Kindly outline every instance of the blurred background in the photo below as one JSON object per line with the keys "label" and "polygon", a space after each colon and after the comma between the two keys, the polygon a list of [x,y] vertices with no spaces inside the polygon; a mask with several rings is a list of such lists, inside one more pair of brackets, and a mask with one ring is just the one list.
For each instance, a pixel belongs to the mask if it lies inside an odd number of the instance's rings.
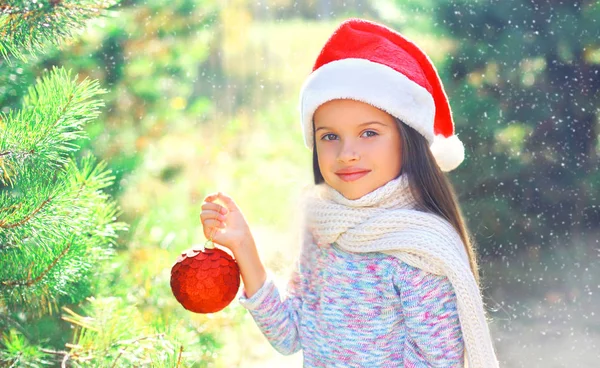
{"label": "blurred background", "polygon": [[[199,218],[203,197],[218,190],[233,196],[250,223],[263,263],[277,275],[282,291],[298,251],[297,200],[302,188],[313,183],[310,152],[303,144],[297,107],[298,92],[326,39],[341,21],[352,16],[382,22],[408,36],[429,54],[441,75],[454,115],[456,131],[466,147],[466,159],[459,168],[449,173],[478,249],[484,299],[492,321],[491,330],[502,367],[595,367],[600,357],[600,181],[599,163],[600,59],[600,3],[595,1],[511,0],[504,1],[430,0],[301,0],[227,1],[205,0],[124,0],[103,17],[90,20],[83,31],[59,49],[43,55],[34,63],[13,66],[0,76],[0,106],[4,112],[17,108],[29,85],[45,70],[57,65],[97,80],[108,91],[100,117],[85,126],[91,140],[81,140],[82,150],[106,161],[116,178],[107,191],[123,209],[118,219],[131,225],[117,240],[115,255],[103,262],[89,299],[41,317],[22,317],[19,329],[6,329],[0,350],[18,341],[41,357],[38,366],[53,365],[58,351],[68,351],[78,344],[105,344],[90,349],[90,354],[111,354],[117,366],[147,365],[161,355],[149,355],[148,350],[162,351],[183,367],[301,367],[302,353],[282,357],[267,342],[237,298],[219,314],[199,315],[186,311],[174,299],[169,284],[171,266],[181,251],[205,241]],[[104,321],[92,329],[89,321]],[[126,340],[128,348],[117,347]]]}

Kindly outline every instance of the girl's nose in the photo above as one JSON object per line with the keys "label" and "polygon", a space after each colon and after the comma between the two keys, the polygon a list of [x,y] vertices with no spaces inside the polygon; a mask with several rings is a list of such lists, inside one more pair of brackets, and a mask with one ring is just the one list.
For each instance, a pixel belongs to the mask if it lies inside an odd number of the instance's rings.
{"label": "girl's nose", "polygon": [[357,161],[360,157],[357,151],[356,146],[356,145],[349,141],[345,141],[341,146],[341,148],[338,154],[338,161],[341,162]]}

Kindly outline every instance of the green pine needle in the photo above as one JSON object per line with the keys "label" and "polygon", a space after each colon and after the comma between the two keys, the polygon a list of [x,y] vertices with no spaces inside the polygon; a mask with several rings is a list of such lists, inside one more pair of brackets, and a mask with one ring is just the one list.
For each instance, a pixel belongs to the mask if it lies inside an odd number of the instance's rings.
{"label": "green pine needle", "polygon": [[[19,226],[1,229],[0,236],[5,247],[0,249],[2,256],[0,275],[0,300],[11,309],[20,309],[38,316],[56,312],[60,304],[77,302],[90,293],[91,279],[96,265],[110,256],[118,231],[127,230],[127,225],[114,222],[118,214],[116,203],[109,200],[101,190],[111,183],[113,178],[104,168],[104,163],[96,164],[92,156],[85,156],[79,165],[74,161],[69,162],[65,170],[53,184],[53,189],[39,191],[32,189],[31,193],[50,193],[49,197],[45,199],[40,195],[16,197],[30,213],[18,219]],[[40,206],[30,202],[32,197],[45,204],[37,213]],[[0,199],[4,202],[8,201],[4,193],[0,191]]]}
{"label": "green pine needle", "polygon": [[11,330],[3,334],[0,338],[0,363],[11,363],[10,367],[41,367],[50,365],[49,354],[45,353],[41,347],[31,344],[26,337],[12,328]]}
{"label": "green pine needle", "polygon": [[72,77],[70,71],[55,67],[50,73],[38,79],[36,85],[29,88],[28,94],[23,101],[23,108],[18,111],[11,111],[7,114],[0,113],[0,184],[13,186],[17,173],[34,163],[60,168],[66,164],[70,153],[79,149],[74,140],[86,137],[83,128],[85,124],[99,115],[103,102],[95,97],[106,92],[100,88],[98,82],[86,79],[78,83],[76,77]]}
{"label": "green pine needle", "polygon": [[11,55],[26,62],[28,53],[34,54],[39,52],[43,52],[53,46],[58,46],[66,40],[73,37],[75,33],[81,31],[88,19],[97,17],[105,13],[107,8],[117,4],[117,0],[4,0],[0,6],[0,53],[8,62]]}
{"label": "green pine needle", "polygon": [[91,278],[96,265],[110,256],[119,231],[128,229],[125,224],[114,222],[119,214],[116,204],[102,190],[113,184],[114,178],[104,162],[98,162],[90,153],[77,160],[72,156],[79,148],[75,141],[87,137],[84,130],[85,124],[98,116],[103,102],[95,97],[104,92],[96,81],[79,81],[63,68],[55,68],[30,88],[20,110],[0,115],[0,304],[12,310],[19,309],[37,316],[55,313],[61,305],[80,301],[91,293]]}

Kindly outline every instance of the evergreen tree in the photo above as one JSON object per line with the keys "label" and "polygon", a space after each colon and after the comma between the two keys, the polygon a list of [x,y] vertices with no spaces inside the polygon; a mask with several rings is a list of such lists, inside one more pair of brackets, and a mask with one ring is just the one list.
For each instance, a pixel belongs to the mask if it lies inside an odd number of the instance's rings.
{"label": "evergreen tree", "polygon": [[517,246],[525,241],[545,246],[554,238],[575,239],[582,233],[597,229],[600,216],[597,193],[600,176],[598,169],[598,136],[595,132],[598,121],[600,91],[600,50],[597,45],[600,34],[600,3],[593,1],[556,2],[552,1],[511,1],[502,2],[492,1],[476,2],[445,2],[438,14],[439,22],[460,41],[449,66],[452,76],[463,83],[462,92],[468,107],[469,126],[462,129],[470,139],[475,155],[483,158],[479,163],[490,169],[489,175],[473,193],[482,197],[493,189],[496,198],[488,198],[491,203],[502,203],[510,209],[500,208],[489,226],[500,233],[507,227],[514,229],[510,242]]}
{"label": "evergreen tree", "polygon": [[484,255],[508,255],[528,244],[545,249],[557,240],[576,240],[580,234],[598,229],[600,221],[598,186],[600,179],[597,130],[599,114],[598,104],[600,87],[600,4],[596,1],[524,1],[410,0],[396,3],[410,14],[427,19],[431,32],[451,45],[439,65],[452,106],[458,134],[466,145],[466,164],[451,174],[455,181],[469,183],[463,195],[466,215],[471,221]]}
{"label": "evergreen tree", "polygon": [[24,86],[15,81],[27,62],[36,58],[36,53],[45,52],[67,40],[84,25],[86,20],[102,13],[113,1],[74,0],[25,1],[7,0],[0,5],[0,69],[12,73],[2,73],[0,91],[1,101],[10,107],[2,106],[0,113],[0,332],[0,362],[13,366],[38,366],[53,363],[57,358],[37,332],[43,316],[54,315],[63,306],[78,303],[92,294],[93,276],[98,265],[111,256],[118,231],[126,230],[128,225],[115,221],[119,213],[116,203],[102,190],[112,184],[114,178],[104,162],[99,162],[89,153],[79,152],[79,142],[86,137],[84,125],[98,116],[103,103],[97,96],[105,92],[96,81],[82,80],[61,68],[54,68],[38,78],[34,86],[29,86],[20,106],[15,107]]}

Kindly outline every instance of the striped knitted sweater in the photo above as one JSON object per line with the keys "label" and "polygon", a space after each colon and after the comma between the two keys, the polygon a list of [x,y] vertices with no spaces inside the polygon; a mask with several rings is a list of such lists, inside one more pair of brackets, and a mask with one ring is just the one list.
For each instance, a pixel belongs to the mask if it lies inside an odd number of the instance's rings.
{"label": "striped knitted sweater", "polygon": [[267,269],[267,280],[251,298],[246,298],[245,287],[237,300],[249,311],[257,325],[272,346],[281,354],[288,355],[302,350],[304,367],[464,367],[464,344],[458,317],[456,296],[447,276],[431,274],[401,261],[396,257],[377,252],[357,253],[344,251],[335,244],[317,245],[312,241],[305,241],[284,293],[274,283],[273,274]]}

